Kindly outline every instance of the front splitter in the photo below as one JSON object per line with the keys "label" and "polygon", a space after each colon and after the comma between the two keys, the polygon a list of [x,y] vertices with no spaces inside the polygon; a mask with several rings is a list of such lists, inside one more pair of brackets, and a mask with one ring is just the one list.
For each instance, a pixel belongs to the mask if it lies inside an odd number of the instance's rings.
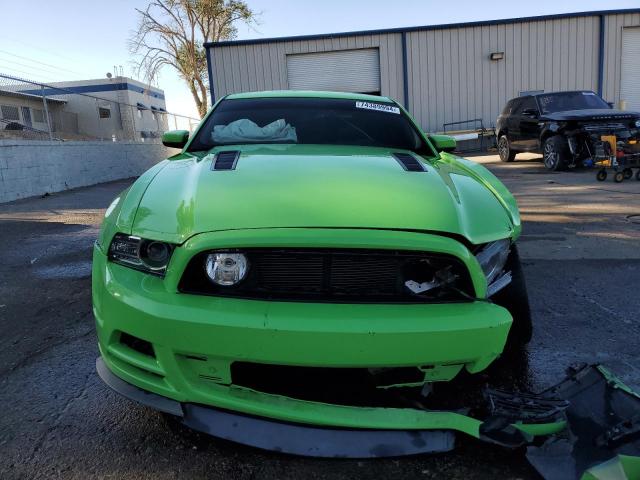
{"label": "front splitter", "polygon": [[391,457],[451,451],[454,447],[455,437],[453,430],[390,430],[323,428],[308,425],[288,423],[262,418],[249,416],[197,404],[181,403],[141,389],[126,382],[115,375],[108,369],[101,357],[97,357],[96,364],[97,373],[107,386],[127,398],[157,410],[176,416],[185,426],[217,437],[258,448],[302,456],[344,458],[364,458]]}

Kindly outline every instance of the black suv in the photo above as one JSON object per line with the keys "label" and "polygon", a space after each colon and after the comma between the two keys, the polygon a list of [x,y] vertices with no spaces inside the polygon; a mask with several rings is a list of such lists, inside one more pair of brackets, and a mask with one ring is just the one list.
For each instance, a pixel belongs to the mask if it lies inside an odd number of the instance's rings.
{"label": "black suv", "polygon": [[542,153],[545,167],[551,170],[558,170],[568,167],[573,167],[580,163],[591,164],[608,158],[640,152],[640,113],[612,109],[610,105],[592,91],[569,91],[567,92],[543,93],[518,97],[509,101],[497,119],[496,128],[498,151],[502,161],[512,162],[518,152],[535,152]]}

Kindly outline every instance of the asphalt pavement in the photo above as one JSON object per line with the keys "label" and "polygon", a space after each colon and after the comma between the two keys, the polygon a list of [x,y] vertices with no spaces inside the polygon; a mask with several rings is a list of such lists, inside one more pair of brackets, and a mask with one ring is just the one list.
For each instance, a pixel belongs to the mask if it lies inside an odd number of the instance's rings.
{"label": "asphalt pavement", "polygon": [[[82,479],[95,478],[142,479],[196,478],[239,479],[276,478],[455,478],[539,478],[525,460],[522,450],[511,451],[459,436],[456,450],[451,453],[369,461],[304,459],[256,450],[192,432],[155,412],[129,402],[106,388],[94,372],[97,350],[90,296],[91,250],[103,213],[114,196],[129,185],[126,180],[0,205],[0,465],[0,479],[49,478]],[[525,225],[520,245],[534,316],[534,336],[526,356],[507,368],[515,375],[512,383],[538,390],[561,379],[568,365],[583,362],[604,363],[629,385],[640,390],[640,298],[637,293],[640,280],[640,183],[634,179],[622,183],[596,182],[594,170],[547,173],[536,156],[528,155],[512,164],[501,164],[495,156],[475,157],[502,179],[518,199]]]}

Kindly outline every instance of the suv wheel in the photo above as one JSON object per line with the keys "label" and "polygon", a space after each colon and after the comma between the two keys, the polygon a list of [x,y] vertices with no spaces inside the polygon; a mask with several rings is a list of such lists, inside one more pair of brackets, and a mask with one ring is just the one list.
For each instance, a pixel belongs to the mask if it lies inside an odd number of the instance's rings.
{"label": "suv wheel", "polygon": [[512,162],[515,158],[516,152],[512,151],[510,147],[510,143],[506,135],[499,136],[498,145],[498,151],[501,161],[506,162]]}
{"label": "suv wheel", "polygon": [[556,135],[545,139],[543,146],[543,159],[544,165],[548,170],[553,171],[563,170],[566,167],[568,155],[568,147],[566,139],[560,135]]}

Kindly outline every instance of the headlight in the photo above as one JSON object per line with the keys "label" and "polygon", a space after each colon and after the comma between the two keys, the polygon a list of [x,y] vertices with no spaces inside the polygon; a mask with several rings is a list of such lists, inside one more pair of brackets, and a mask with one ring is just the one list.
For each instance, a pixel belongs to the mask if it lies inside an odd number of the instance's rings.
{"label": "headlight", "polygon": [[248,263],[245,255],[240,253],[214,253],[207,256],[205,264],[206,272],[210,280],[214,283],[221,286],[232,286],[240,282],[245,276],[247,271]]}
{"label": "headlight", "polygon": [[510,249],[510,239],[504,239],[487,244],[476,256],[477,259],[480,264],[489,284],[502,272],[508,257]]}
{"label": "headlight", "polygon": [[114,237],[109,248],[109,259],[114,262],[150,273],[163,276],[165,272],[174,248],[172,244],[159,241],[144,239],[134,236],[118,233]]}
{"label": "headlight", "polygon": [[634,124],[636,128],[640,128],[640,119],[636,120]]}

